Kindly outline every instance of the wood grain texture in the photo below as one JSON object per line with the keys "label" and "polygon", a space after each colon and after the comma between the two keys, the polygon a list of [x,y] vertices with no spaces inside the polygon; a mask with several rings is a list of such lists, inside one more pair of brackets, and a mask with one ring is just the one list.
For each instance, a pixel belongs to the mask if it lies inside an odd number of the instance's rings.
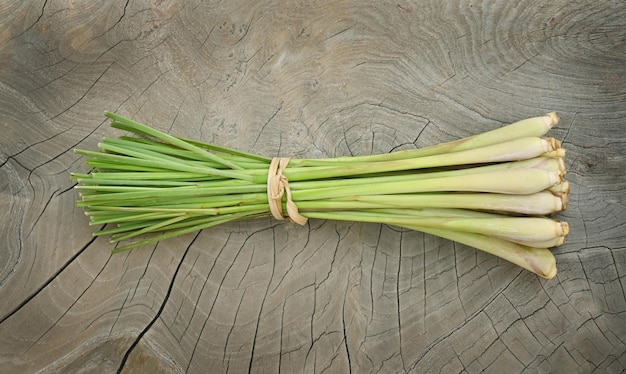
{"label": "wood grain texture", "polygon": [[[579,372],[620,373],[626,368],[626,192],[626,4],[621,1],[404,1],[400,2],[316,1],[285,2],[271,1],[0,1],[0,211],[0,372],[355,372]],[[427,235],[383,225],[311,220],[305,228],[268,219],[228,224],[115,256],[105,238],[94,239],[86,217],[74,205],[77,197],[69,173],[88,171],[72,148],[92,149],[104,135],[118,135],[104,120],[103,111],[115,111],[171,133],[272,156],[312,157],[371,154],[424,146],[492,129],[513,121],[557,110],[563,121],[551,133],[567,147],[573,200],[568,211],[560,215],[573,229],[567,244],[555,250],[559,275],[547,282],[510,264],[473,249]]]}

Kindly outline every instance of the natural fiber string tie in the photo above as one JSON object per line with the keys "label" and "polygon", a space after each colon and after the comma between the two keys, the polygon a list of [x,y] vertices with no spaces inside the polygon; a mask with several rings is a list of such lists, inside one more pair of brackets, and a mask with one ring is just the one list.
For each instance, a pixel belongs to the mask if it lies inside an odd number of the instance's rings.
{"label": "natural fiber string tie", "polygon": [[[287,178],[283,174],[291,158],[281,157],[274,157],[271,162],[268,172],[267,187],[268,203],[273,217],[279,220],[283,220],[288,218],[293,222],[302,225],[306,224],[307,218],[299,214],[298,208],[293,201],[291,192]],[[282,201],[282,197],[286,194],[286,200],[287,216],[283,216]]]}

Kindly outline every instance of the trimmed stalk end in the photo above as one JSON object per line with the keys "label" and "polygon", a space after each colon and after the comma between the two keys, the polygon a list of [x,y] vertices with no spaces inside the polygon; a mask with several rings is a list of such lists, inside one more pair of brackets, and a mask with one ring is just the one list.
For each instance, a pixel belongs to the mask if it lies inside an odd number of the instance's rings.
{"label": "trimmed stalk end", "polygon": [[560,157],[556,157],[558,158],[553,158],[558,161],[559,166],[559,170],[563,172],[564,175],[568,174],[567,173],[567,168],[565,163],[564,158]]}
{"label": "trimmed stalk end", "polygon": [[562,207],[562,211],[566,210],[570,200],[569,197],[570,196],[566,193],[564,193],[559,195]]}
{"label": "trimmed stalk end", "polygon": [[560,171],[554,171],[549,173],[548,174],[549,182],[550,186],[554,187],[555,186],[561,184],[564,180],[564,176],[562,172]]}
{"label": "trimmed stalk end", "polygon": [[563,196],[554,195],[553,193],[553,195],[555,198],[555,207],[553,211],[554,212],[560,212],[566,209],[566,201],[564,201]]}
{"label": "trimmed stalk end", "polygon": [[556,265],[550,269],[550,271],[545,274],[546,275],[540,274],[540,276],[544,277],[544,278],[549,280],[553,279],[556,275],[558,271],[557,270]]}
{"label": "trimmed stalk end", "polygon": [[551,128],[552,127],[556,126],[559,123],[560,119],[556,113],[554,112],[550,112],[552,113],[548,113],[544,118],[544,123]]}
{"label": "trimmed stalk end", "polygon": [[559,148],[552,151],[546,152],[545,153],[541,155],[545,157],[558,158],[562,158],[566,156],[566,150],[563,148]]}
{"label": "trimmed stalk end", "polygon": [[551,137],[546,139],[549,142],[550,146],[550,150],[548,151],[554,151],[560,149],[562,149],[561,144],[561,142],[554,138]]}
{"label": "trimmed stalk end", "polygon": [[560,183],[554,185],[547,189],[550,191],[550,192],[557,196],[569,194],[570,190],[570,184],[569,182],[564,180]]}
{"label": "trimmed stalk end", "polygon": [[560,246],[564,244],[566,240],[566,236],[562,236],[555,239],[554,247],[556,247]]}
{"label": "trimmed stalk end", "polygon": [[556,260],[552,252],[546,249],[534,248],[530,248],[532,255],[526,256],[526,260],[529,266],[529,270],[542,277],[549,280],[555,277],[557,273]]}
{"label": "trimmed stalk end", "polygon": [[562,198],[563,202],[564,200],[563,206],[563,210],[565,210],[569,207],[568,206],[570,200],[568,195],[564,195]]}

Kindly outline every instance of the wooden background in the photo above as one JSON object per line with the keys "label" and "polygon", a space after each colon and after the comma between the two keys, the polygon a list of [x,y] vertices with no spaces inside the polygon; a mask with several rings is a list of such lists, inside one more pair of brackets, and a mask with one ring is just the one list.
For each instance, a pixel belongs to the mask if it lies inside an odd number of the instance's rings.
{"label": "wooden background", "polygon": [[[264,372],[312,373],[379,372],[516,372],[619,373],[626,369],[626,171],[626,4],[621,0],[577,1],[325,1],[24,1],[0,0],[0,372]],[[73,148],[94,149],[104,135],[117,135],[102,115],[105,110],[115,111],[171,133],[272,156],[312,157],[368,154],[424,146],[496,128],[513,121],[557,111],[563,122],[549,134],[564,142],[572,185],[572,205],[560,218],[569,222],[573,231],[566,245],[554,250],[560,274],[549,282],[477,250],[430,236],[382,225],[311,220],[305,228],[269,219],[229,224],[115,256],[106,238],[94,239],[84,213],[74,206],[77,197],[69,173],[89,170]]]}

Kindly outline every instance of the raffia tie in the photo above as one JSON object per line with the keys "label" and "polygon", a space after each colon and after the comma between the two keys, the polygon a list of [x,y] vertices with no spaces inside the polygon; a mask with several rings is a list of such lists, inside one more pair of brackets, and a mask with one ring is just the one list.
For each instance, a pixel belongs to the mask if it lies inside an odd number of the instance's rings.
{"label": "raffia tie", "polygon": [[[276,219],[281,220],[288,218],[293,222],[302,225],[306,224],[307,218],[300,215],[297,206],[293,201],[291,192],[287,178],[283,174],[291,158],[281,157],[274,157],[271,162],[268,172],[267,187],[268,202],[272,214]],[[286,194],[286,202],[287,216],[283,216],[282,199]]]}

